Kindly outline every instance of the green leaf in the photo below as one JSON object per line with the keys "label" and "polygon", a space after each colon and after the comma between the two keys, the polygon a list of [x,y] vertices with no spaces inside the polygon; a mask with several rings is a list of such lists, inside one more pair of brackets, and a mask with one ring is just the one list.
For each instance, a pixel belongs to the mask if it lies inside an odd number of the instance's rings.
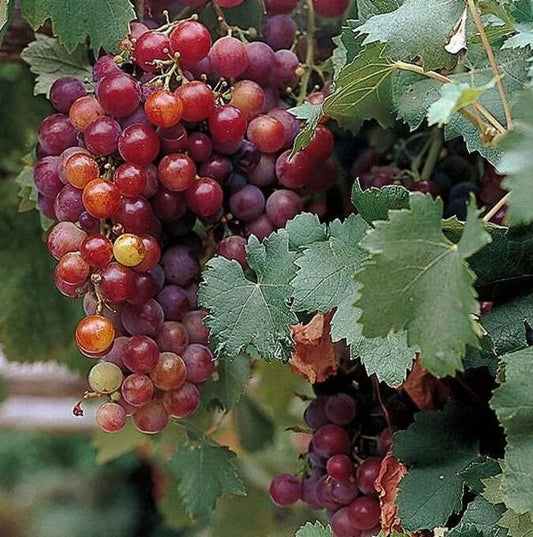
{"label": "green leaf", "polygon": [[295,537],[333,537],[332,529],[328,526],[324,526],[319,522],[312,523],[308,522],[297,531]]}
{"label": "green leaf", "polygon": [[257,281],[252,281],[245,276],[241,266],[236,262],[218,256],[208,262],[199,291],[199,303],[211,312],[206,319],[206,325],[211,328],[211,342],[217,355],[222,359],[232,359],[250,345],[256,350],[257,354],[266,358],[273,357],[286,360],[290,356],[291,342],[288,326],[297,322],[295,314],[288,307],[287,300],[291,293],[290,282],[294,276],[295,271],[294,260],[297,255],[289,250],[288,232],[281,230],[266,239],[261,244],[254,235],[249,239],[247,248],[249,267],[256,273]]}
{"label": "green leaf", "polygon": [[515,127],[505,138],[501,145],[503,156],[498,168],[499,172],[507,176],[503,186],[511,192],[508,202],[509,208],[509,220],[511,225],[533,223],[533,209],[530,202],[533,195],[533,177],[530,164],[530,150],[533,143],[533,121],[531,115],[531,108],[533,104],[533,90],[529,89],[522,94],[513,109],[513,116],[515,120]]}
{"label": "green leaf", "polygon": [[397,10],[404,2],[404,0],[357,0],[358,16],[364,23],[372,17]]}
{"label": "green leaf", "polygon": [[[477,494],[481,494],[485,488],[484,480],[497,475],[501,473],[501,467],[498,461],[495,460],[488,457],[480,457],[473,461],[461,474],[466,484],[471,491]],[[494,502],[496,503],[502,503],[501,502]]]}
{"label": "green leaf", "polygon": [[86,48],[82,46],[77,47],[73,52],[69,53],[60,45],[57,39],[41,34],[35,34],[35,41],[32,42],[22,51],[21,56],[24,61],[29,64],[31,72],[36,75],[36,83],[34,89],[34,95],[42,94],[49,95],[52,84],[59,78],[66,76],[71,76],[79,79],[83,81],[91,79],[92,73]]}
{"label": "green leaf", "polygon": [[145,435],[139,432],[133,425],[129,419],[125,427],[117,433],[111,434],[100,431],[95,432],[92,437],[92,445],[96,451],[96,462],[99,464],[105,464],[114,460],[125,454],[133,451],[140,447],[147,447],[151,445],[151,440]]}
{"label": "green leaf", "polygon": [[248,396],[244,396],[235,410],[235,414],[240,441],[242,446],[246,451],[251,452],[259,451],[272,443],[275,429],[272,419],[268,416],[264,410],[255,400]]}
{"label": "green leaf", "polygon": [[408,190],[401,186],[397,185],[386,186],[380,189],[373,187],[363,190],[360,185],[359,180],[355,180],[352,190],[352,202],[361,216],[370,224],[376,220],[388,220],[388,211],[394,209],[407,209],[409,206],[409,194]]}
{"label": "green leaf", "polygon": [[498,525],[503,528],[508,529],[508,533],[509,537],[533,537],[533,514],[531,513],[519,514],[509,508],[503,515],[501,519],[498,521]]}
{"label": "green leaf", "polygon": [[442,126],[450,121],[454,113],[477,102],[484,93],[495,86],[495,79],[480,87],[475,87],[467,83],[452,82],[448,84],[443,85],[440,92],[441,96],[439,100],[435,102],[429,107],[428,114],[428,126],[436,124]]}
{"label": "green leaf", "polygon": [[367,252],[357,245],[366,232],[368,226],[360,216],[351,215],[342,223],[337,219],[329,225],[329,241],[313,243],[296,261],[298,268],[297,275],[291,283],[294,289],[293,294],[293,307],[295,311],[313,312],[317,311],[325,313],[338,306],[344,299],[347,285],[354,285],[353,276],[363,261],[367,256]]}
{"label": "green leaf", "polygon": [[446,534],[452,537],[466,537],[470,535],[485,537],[504,537],[508,533],[502,528],[497,526],[497,522],[501,517],[505,510],[504,504],[493,505],[481,496],[476,496],[474,500],[469,503],[458,526],[456,526],[453,530]]}
{"label": "green leaf", "polygon": [[79,44],[85,42],[86,38],[90,39],[91,48],[96,51],[102,48],[109,52],[119,52],[119,42],[126,37],[129,31],[129,22],[136,18],[132,3],[127,0],[115,0],[111,2],[107,0],[86,0],[82,2],[75,0],[22,0],[22,13],[25,18],[36,31],[47,19],[51,19],[53,32],[68,52],[73,52]]}
{"label": "green leaf", "polygon": [[457,58],[444,49],[448,37],[452,29],[463,13],[465,5],[463,0],[434,0],[430,2],[423,0],[405,0],[402,6],[392,12],[375,16],[358,28],[359,33],[367,34],[364,43],[366,45],[377,42],[386,42],[385,56],[395,60],[413,60],[420,58],[425,70],[431,70],[454,67]]}
{"label": "green leaf", "polygon": [[[363,312],[360,319],[365,337],[386,337],[392,331],[398,332],[403,328],[407,328],[409,345],[420,349],[424,365],[435,376],[452,375],[463,368],[461,360],[465,353],[466,345],[478,348],[481,329],[474,317],[479,309],[473,284],[475,279],[465,260],[488,243],[490,236],[484,231],[482,222],[477,218],[475,205],[471,203],[463,236],[457,245],[447,239],[441,229],[442,201],[417,193],[411,195],[411,210],[389,211],[389,221],[378,221],[362,242],[362,246],[369,250],[371,256],[356,277],[362,285],[360,298],[356,304]],[[433,315],[437,309],[440,315]]]}
{"label": "green leaf", "polygon": [[165,486],[162,495],[157,498],[157,507],[159,512],[163,519],[163,523],[166,527],[178,530],[182,530],[192,525],[193,523],[185,508],[178,489],[178,483],[171,471],[164,467],[165,473]]}
{"label": "green leaf", "polygon": [[409,471],[400,483],[397,501],[402,526],[409,531],[432,528],[444,525],[451,514],[461,512],[464,489],[464,480],[461,474],[478,455],[478,449],[473,418],[459,403],[449,402],[444,411],[423,411],[416,414],[414,423],[405,431],[397,432],[394,437],[393,450],[394,455],[409,466]]}
{"label": "green leaf", "polygon": [[[336,46],[332,54],[332,59],[334,70],[334,80],[336,80],[342,68],[353,61],[361,51],[361,43],[362,39],[358,37],[352,26],[348,27],[345,27],[340,35],[334,38],[333,41]],[[348,24],[356,21],[347,21]]]}
{"label": "green leaf", "polygon": [[502,357],[501,361],[505,366],[505,380],[495,391],[491,401],[491,405],[506,433],[507,443],[503,467],[503,479],[502,483],[505,505],[520,513],[533,512],[533,474],[530,467],[533,459],[533,444],[530,440],[533,436],[533,348],[527,348]]}
{"label": "green leaf", "polygon": [[482,495],[485,499],[491,503],[496,504],[504,503],[503,502],[504,499],[503,494],[502,482],[503,474],[499,473],[500,474],[484,478],[482,481],[484,488]]}
{"label": "green leaf", "polygon": [[235,463],[235,454],[227,448],[205,438],[204,438],[197,441],[187,443],[181,446],[170,462],[169,468],[173,475],[179,482],[179,490],[188,512],[194,518],[211,514],[218,498],[228,495],[245,495],[244,487]]}
{"label": "green leaf", "polygon": [[34,183],[33,176],[35,162],[32,153],[23,157],[24,166],[23,167],[15,179],[15,181],[19,186],[20,189],[18,193],[19,201],[18,208],[19,212],[26,212],[35,209],[37,205],[38,193]]}
{"label": "green leaf", "polygon": [[11,17],[11,15],[15,5],[15,0],[0,0],[0,44],[1,46],[6,31]]}
{"label": "green leaf", "polygon": [[52,359],[66,363],[68,366],[85,371],[90,365],[87,360],[80,356],[73,339],[75,327],[82,313],[81,303],[62,296],[55,287],[53,280],[54,261],[49,254],[43,239],[38,213],[34,211],[18,214],[16,209],[17,189],[15,181],[0,181],[0,268],[0,305],[0,339],[5,355],[9,360],[24,361],[48,361]]}
{"label": "green leaf", "polygon": [[481,323],[490,336],[494,344],[497,354],[500,355],[518,350],[527,347],[526,330],[524,324],[526,321],[533,327],[533,294],[526,296],[513,299],[499,306],[495,307],[481,318]]}
{"label": "green leaf", "polygon": [[302,213],[287,223],[286,228],[289,235],[289,246],[291,250],[301,250],[314,243],[327,240],[328,236],[326,226],[320,222],[319,218],[315,214],[307,213]]}
{"label": "green leaf", "polygon": [[299,133],[295,139],[293,146],[293,153],[294,153],[306,147],[310,143],[315,129],[322,115],[322,105],[318,104],[304,103],[301,105],[290,109],[289,112],[293,114],[296,118],[303,120],[306,122],[305,126]]}
{"label": "green leaf", "polygon": [[217,401],[227,410],[233,408],[240,400],[245,391],[251,375],[250,358],[245,354],[240,354],[233,360],[223,360],[218,363],[217,370],[217,380],[211,380],[206,383],[202,390],[202,399],[208,402],[213,400]]}
{"label": "green leaf", "polygon": [[375,119],[384,127],[391,125],[392,86],[391,79],[395,68],[384,56],[384,44],[374,44],[365,48],[355,60],[341,70],[337,78],[335,92],[325,100],[322,106],[322,112],[338,121],[344,127],[356,131],[365,119]]}

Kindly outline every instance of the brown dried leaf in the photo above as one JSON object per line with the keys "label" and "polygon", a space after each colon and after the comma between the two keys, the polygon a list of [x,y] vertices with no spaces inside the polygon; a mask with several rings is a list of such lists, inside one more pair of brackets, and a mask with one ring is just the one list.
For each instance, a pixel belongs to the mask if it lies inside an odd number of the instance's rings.
{"label": "brown dried leaf", "polygon": [[375,482],[375,486],[379,494],[381,507],[381,524],[383,533],[389,535],[394,531],[403,533],[398,515],[398,506],[395,504],[398,491],[398,485],[401,480],[407,473],[407,468],[397,459],[389,451],[381,463],[380,472]]}
{"label": "brown dried leaf", "polygon": [[296,345],[291,360],[292,370],[302,376],[311,383],[323,382],[331,375],[336,373],[337,369],[337,362],[334,345],[331,339],[330,330],[330,323],[332,316],[332,312],[325,315],[321,314],[315,315],[311,321],[306,325],[300,323],[290,327],[291,332]]}
{"label": "brown dried leaf", "polygon": [[411,372],[403,384],[402,387],[419,409],[424,410],[434,410],[439,404],[445,402],[451,394],[451,389],[440,380],[432,375],[421,366],[420,358],[418,357]]}

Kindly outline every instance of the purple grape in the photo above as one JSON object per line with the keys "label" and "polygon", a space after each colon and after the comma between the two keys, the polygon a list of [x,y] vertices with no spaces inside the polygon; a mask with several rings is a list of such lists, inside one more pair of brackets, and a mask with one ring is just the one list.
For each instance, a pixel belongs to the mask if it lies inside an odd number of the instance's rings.
{"label": "purple grape", "polygon": [[64,221],[77,222],[81,215],[85,210],[82,199],[82,191],[70,185],[66,185],[61,190],[56,197],[54,207],[56,216],[59,221]]}
{"label": "purple grape", "polygon": [[349,454],[351,447],[351,441],[350,437],[346,431],[337,425],[330,424],[322,427],[315,432],[312,439],[313,447],[317,454],[323,457],[329,458],[334,455],[341,454]]}
{"label": "purple grape", "polygon": [[295,53],[289,50],[282,49],[277,51],[275,55],[275,69],[272,76],[272,80],[277,83],[281,83],[281,84],[289,82],[293,80],[296,74],[296,70],[299,65],[299,60]]}
{"label": "purple grape", "polygon": [[265,209],[265,198],[261,190],[257,187],[253,185],[248,185],[236,192],[230,197],[229,202],[230,209],[234,216],[238,219],[248,222],[254,221],[262,215]]}
{"label": "purple grape", "polygon": [[67,115],[73,102],[79,98],[86,95],[87,93],[84,83],[80,80],[73,77],[61,77],[54,82],[50,91],[50,101],[56,110]]}
{"label": "purple grape", "polygon": [[88,150],[96,156],[107,156],[116,152],[118,147],[118,139],[121,132],[121,127],[113,118],[106,116],[100,116],[91,122],[84,133],[84,141]]}
{"label": "purple grape", "polygon": [[163,288],[163,290],[158,294],[157,299],[163,310],[166,321],[180,321],[189,310],[190,309],[190,305],[187,294],[181,287],[174,285],[170,285]]}
{"label": "purple grape", "polygon": [[261,188],[271,185],[276,182],[275,166],[277,159],[277,155],[273,154],[261,154],[259,162],[255,168],[249,173],[248,177],[251,184]]}
{"label": "purple grape", "polygon": [[162,352],[172,352],[181,356],[189,344],[189,336],[185,327],[182,323],[171,321],[169,322],[165,322],[156,337],[156,342]]}
{"label": "purple grape", "polygon": [[275,15],[273,16],[268,16],[265,20],[262,31],[262,35],[265,42],[274,50],[285,49],[290,49],[295,39],[297,28],[296,23],[290,15]]}
{"label": "purple grape", "polygon": [[59,157],[53,156],[47,156],[37,162],[34,171],[34,183],[39,193],[46,197],[55,198],[64,185],[59,178],[58,173],[58,163]]}
{"label": "purple grape", "polygon": [[282,189],[276,191],[270,195],[266,203],[266,215],[271,223],[277,228],[284,227],[289,220],[293,218],[303,210],[303,202],[300,196],[296,193],[289,190]]}
{"label": "purple grape", "polygon": [[380,472],[381,466],[381,459],[374,457],[365,459],[357,469],[356,476],[358,487],[362,493],[368,496],[376,496],[378,492],[375,487],[375,482]]}
{"label": "purple grape", "polygon": [[213,353],[206,347],[199,344],[190,344],[181,355],[187,367],[187,381],[197,384],[201,384],[210,378],[215,369],[215,363]]}
{"label": "purple grape", "polygon": [[325,425],[329,424],[330,422],[327,417],[325,411],[326,406],[329,396],[319,396],[311,401],[304,413],[304,419],[307,425],[313,429],[317,430]]}
{"label": "purple grape", "polygon": [[354,420],[356,413],[356,405],[353,398],[346,394],[341,393],[329,397],[325,407],[325,413],[329,421],[338,425],[346,425],[350,423]]}
{"label": "purple grape", "polygon": [[123,326],[129,334],[133,335],[142,334],[154,337],[162,328],[164,320],[164,315],[162,307],[155,300],[151,299],[143,304],[139,305],[126,304],[123,309],[121,318]]}
{"label": "purple grape", "polygon": [[63,114],[58,113],[47,117],[42,122],[39,128],[38,136],[38,140],[41,147],[48,155],[59,155],[67,148],[78,145],[77,135],[77,131],[70,121],[68,116]]}
{"label": "purple grape", "polygon": [[197,277],[200,272],[200,266],[198,262],[191,253],[190,249],[184,246],[175,246],[168,249],[162,256],[161,264],[165,273],[166,281],[171,284],[184,286],[190,283]]}
{"label": "purple grape", "polygon": [[341,505],[345,506],[350,504],[358,495],[358,490],[354,483],[348,482],[343,482],[333,481],[331,488],[331,496],[335,502]]}
{"label": "purple grape", "polygon": [[349,509],[350,508],[346,507],[339,510],[333,515],[331,523],[334,533],[336,537],[360,537],[361,531],[356,529],[353,525],[350,515]]}
{"label": "purple grape", "polygon": [[313,477],[309,477],[303,481],[302,488],[302,499],[311,509],[318,510],[322,509],[323,507],[319,502],[317,496],[317,489],[320,479]]}
{"label": "purple grape", "polygon": [[272,481],[270,485],[269,492],[273,502],[280,507],[287,507],[294,504],[301,498],[302,488],[302,484],[299,479],[289,474],[278,474]]}
{"label": "purple grape", "polygon": [[260,85],[264,85],[268,82],[274,66],[275,58],[274,52],[268,44],[259,41],[246,44],[246,52],[248,59],[248,67],[241,76],[241,78],[253,81]]}
{"label": "purple grape", "polygon": [[184,315],[183,322],[189,336],[189,343],[198,343],[204,345],[208,345],[209,329],[205,326],[204,321],[207,312],[204,310],[197,309],[199,310],[193,310]]}

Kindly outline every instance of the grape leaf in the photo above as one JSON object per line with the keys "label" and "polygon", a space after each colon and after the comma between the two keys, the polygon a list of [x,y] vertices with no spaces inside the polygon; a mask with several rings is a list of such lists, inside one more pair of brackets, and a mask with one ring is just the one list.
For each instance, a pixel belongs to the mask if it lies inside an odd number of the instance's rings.
{"label": "grape leaf", "polygon": [[136,18],[132,3],[127,0],[86,0],[82,2],[75,0],[22,0],[22,14],[35,31],[48,19],[51,19],[53,32],[67,51],[71,53],[76,49],[77,45],[84,42],[89,37],[92,50],[97,51],[102,48],[109,52],[119,52],[119,42],[126,37],[129,31],[129,22]]}
{"label": "grape leaf", "polygon": [[179,481],[178,487],[188,513],[194,518],[212,513],[218,498],[228,495],[245,495],[244,486],[235,463],[235,454],[227,448],[205,438],[195,441],[190,441],[180,447],[170,462],[169,468],[174,477]]}
{"label": "grape leaf", "polygon": [[509,220],[511,225],[533,223],[533,209],[530,202],[533,192],[533,174],[531,174],[530,150],[533,143],[533,121],[531,117],[531,108],[533,104],[533,90],[528,90],[523,93],[513,109],[513,114],[515,121],[515,128],[506,136],[501,145],[503,152],[503,157],[498,167],[498,171],[507,176],[503,186],[510,191],[509,203]]}
{"label": "grape leaf", "polygon": [[405,0],[402,6],[392,12],[375,16],[358,28],[358,32],[368,35],[364,41],[365,45],[377,42],[386,42],[385,56],[395,60],[411,60],[420,59],[426,70],[433,70],[443,68],[451,68],[456,62],[456,57],[444,50],[449,34],[465,9],[464,0],[434,0],[430,2],[423,0]]}
{"label": "grape leaf", "polygon": [[400,519],[405,530],[413,531],[443,526],[451,514],[461,512],[464,487],[464,479],[461,474],[479,454],[473,418],[466,410],[457,403],[452,401],[446,405],[445,411],[423,411],[416,414],[414,423],[405,431],[398,432],[394,435],[393,455],[409,466],[409,471],[399,484],[398,503]]}
{"label": "grape leaf", "polygon": [[78,78],[81,80],[90,80],[92,75],[91,66],[89,62],[87,51],[84,46],[79,46],[73,51],[69,53],[62,47],[57,39],[41,34],[35,34],[35,41],[32,42],[22,51],[21,56],[24,61],[29,64],[31,72],[36,75],[36,81],[34,89],[34,95],[42,94],[49,95],[52,84],[59,78],[66,76],[70,76]]}
{"label": "grape leaf", "polygon": [[99,464],[105,464],[114,460],[125,454],[133,451],[140,447],[147,449],[151,444],[151,439],[139,432],[133,425],[129,419],[125,427],[115,434],[110,434],[99,430],[94,433],[92,437],[92,445],[96,451],[96,462]]}
{"label": "grape leaf", "polygon": [[528,344],[526,336],[526,330],[524,324],[526,321],[533,327],[533,293],[524,297],[516,298],[494,308],[482,317],[481,322],[494,344],[497,354],[499,355],[525,348]]}
{"label": "grape leaf", "polygon": [[390,185],[379,189],[374,187],[363,190],[362,189],[358,180],[355,180],[352,190],[352,202],[359,213],[369,224],[376,220],[388,220],[388,211],[392,209],[407,209],[409,206],[409,191],[400,185]]}
{"label": "grape leaf", "polygon": [[364,49],[355,60],[340,71],[336,81],[335,92],[326,99],[322,106],[322,113],[335,119],[344,127],[356,131],[365,119],[375,119],[384,127],[392,124],[391,110],[392,98],[392,89],[391,78],[395,68],[384,56],[384,44],[372,44]]}
{"label": "grape leaf", "polygon": [[[479,310],[473,285],[475,277],[465,260],[488,243],[491,237],[484,231],[482,222],[477,218],[475,204],[470,204],[467,222],[462,238],[457,245],[447,239],[441,229],[442,200],[416,193],[410,196],[410,210],[390,211],[388,221],[378,221],[362,242],[362,246],[370,251],[371,257],[356,276],[362,286],[360,299],[355,303],[363,312],[359,321],[363,326],[363,334],[367,337],[385,337],[392,331],[407,329],[409,346],[420,348],[424,367],[435,376],[453,375],[456,370],[463,370],[461,359],[465,352],[466,346],[479,347],[478,339],[482,334],[481,327],[473,317]],[[437,309],[440,315],[433,315]]]}
{"label": "grape leaf", "polygon": [[482,479],[484,489],[481,495],[491,503],[496,504],[503,503],[503,492],[502,483],[503,473],[498,474]]}
{"label": "grape leaf", "polygon": [[328,526],[324,526],[319,522],[312,523],[308,522],[297,531],[295,537],[333,537],[332,529]]}
{"label": "grape leaf", "polygon": [[[469,489],[476,494],[481,494],[485,488],[484,480],[501,474],[501,466],[497,460],[486,457],[480,457],[473,461],[465,470],[460,473]],[[503,499],[499,501],[493,503],[501,503]]]}
{"label": "grape leaf", "polygon": [[5,355],[9,360],[24,361],[47,361],[51,359],[64,362],[69,366],[86,371],[90,362],[80,356],[73,339],[75,327],[82,313],[80,303],[64,297],[58,292],[53,283],[53,275],[54,263],[43,242],[38,213],[33,211],[20,214],[16,212],[17,187],[14,181],[0,181],[0,278],[2,282],[0,289],[0,339]]}
{"label": "grape leaf", "polygon": [[296,277],[292,281],[294,302],[293,307],[295,311],[316,312],[327,313],[341,303],[346,294],[346,286],[350,284],[354,273],[367,256],[367,252],[358,246],[360,240],[366,232],[368,226],[360,216],[351,215],[342,223],[337,219],[329,225],[329,241],[313,243],[296,261],[298,269]]}
{"label": "grape leaf", "polygon": [[227,410],[233,408],[240,400],[245,391],[251,375],[250,358],[244,354],[240,354],[233,360],[222,360],[218,363],[217,370],[217,380],[210,380],[202,387],[202,400],[208,402],[214,400],[218,402]]}
{"label": "grape leaf", "polygon": [[248,396],[244,396],[235,410],[235,414],[240,441],[243,448],[249,452],[254,452],[262,450],[267,446],[272,443],[275,430],[273,422],[262,407],[255,400]]}
{"label": "grape leaf", "polygon": [[301,250],[313,243],[328,240],[326,226],[320,222],[319,218],[315,214],[307,213],[302,213],[288,222],[286,228],[289,235],[289,246],[291,250]]}
{"label": "grape leaf", "polygon": [[533,362],[533,348],[528,348],[503,356],[500,361],[505,365],[505,380],[495,391],[491,400],[491,405],[506,433],[507,443],[503,467],[503,479],[502,483],[505,505],[520,513],[533,512],[533,476],[530,467],[533,456],[533,444],[530,440],[533,436],[533,371],[531,366]]}
{"label": "grape leaf", "polygon": [[505,537],[507,533],[503,528],[497,526],[497,522],[501,517],[505,510],[504,504],[493,505],[481,496],[476,496],[473,501],[469,503],[459,524],[445,535],[452,537],[466,537],[470,535],[484,537]]}
{"label": "grape leaf", "polygon": [[451,120],[453,114],[464,108],[477,102],[484,93],[495,86],[495,81],[494,79],[480,87],[473,86],[465,82],[457,82],[453,81],[442,86],[440,92],[440,98],[429,107],[428,114],[428,125],[431,126],[437,124],[441,127],[446,124]]}
{"label": "grape leaf", "polygon": [[157,509],[163,519],[163,523],[166,527],[178,530],[182,530],[192,525],[193,521],[187,513],[182,499],[179,493],[178,483],[171,471],[169,471],[163,466],[165,485],[162,494],[158,495],[157,500]]}
{"label": "grape leaf", "polygon": [[508,533],[509,537],[533,537],[533,514],[529,513],[519,514],[509,508],[503,515],[501,519],[498,521],[498,525],[503,528],[508,529]]}
{"label": "grape leaf", "polygon": [[514,29],[518,32],[503,43],[502,48],[520,48],[528,46],[533,46],[533,8],[529,0],[515,0],[511,5],[511,13],[516,22]]}
{"label": "grape leaf", "polygon": [[359,25],[359,21],[347,21],[350,27],[345,27],[340,35],[334,38],[333,41],[336,46],[332,54],[332,59],[334,70],[334,80],[336,80],[342,68],[353,61],[361,51],[361,38],[357,36],[354,28]]}
{"label": "grape leaf", "polygon": [[0,44],[1,46],[6,31],[11,17],[11,15],[15,5],[15,0],[0,0]]}
{"label": "grape leaf", "polygon": [[404,2],[404,0],[357,0],[358,16],[360,21],[364,22],[377,15],[391,12],[398,9]]}
{"label": "grape leaf", "polygon": [[280,230],[260,243],[254,235],[249,239],[247,248],[249,267],[256,273],[257,281],[252,281],[245,276],[241,266],[236,262],[218,256],[208,262],[199,291],[199,303],[211,312],[206,319],[206,325],[211,328],[211,342],[217,355],[222,359],[232,359],[240,353],[249,345],[255,348],[257,354],[266,358],[288,359],[290,355],[291,341],[288,326],[297,322],[295,314],[288,307],[287,300],[291,293],[290,282],[294,276],[295,270],[294,260],[297,255],[289,250],[288,231]]}

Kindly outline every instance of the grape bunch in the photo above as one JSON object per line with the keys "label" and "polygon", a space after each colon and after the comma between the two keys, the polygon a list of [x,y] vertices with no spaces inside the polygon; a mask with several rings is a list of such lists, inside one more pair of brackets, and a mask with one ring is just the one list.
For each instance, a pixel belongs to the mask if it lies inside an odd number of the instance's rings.
{"label": "grape bunch", "polygon": [[380,518],[381,510],[377,491],[374,483],[380,471],[381,461],[390,449],[393,428],[388,427],[378,436],[370,456],[363,456],[357,447],[362,434],[363,425],[356,400],[352,394],[340,392],[326,395],[320,395],[311,401],[305,410],[304,419],[313,432],[305,462],[304,477],[300,478],[289,474],[281,474],[275,477],[270,486],[270,495],[275,504],[282,507],[287,507],[301,500],[314,510],[325,509],[336,537],[369,537],[377,535],[380,531]]}
{"label": "grape bunch", "polygon": [[[145,23],[132,22],[130,35],[121,44],[122,56],[102,55],[93,65],[94,92],[83,81],[70,77],[59,78],[51,87],[50,100],[57,112],[43,120],[39,130],[34,177],[40,211],[55,223],[47,238],[49,251],[57,261],[53,280],[61,293],[74,299],[83,296],[85,316],[78,324],[75,335],[78,348],[87,357],[98,361],[89,374],[90,394],[107,398],[97,411],[97,423],[106,432],[116,432],[124,426],[128,416],[143,433],[155,433],[163,429],[170,418],[187,418],[199,408],[200,387],[215,371],[215,358],[208,348],[208,331],[202,322],[206,313],[197,306],[198,281],[203,263],[215,253],[239,262],[246,270],[246,237],[253,234],[261,240],[302,211],[315,193],[330,188],[338,174],[333,160],[334,138],[327,125],[319,125],[308,147],[291,156],[291,147],[301,125],[288,111],[287,90],[298,85],[302,67],[299,58],[290,48],[297,34],[289,14],[297,2],[267,1],[268,16],[262,31],[264,41],[247,42],[228,34],[214,41],[208,28],[194,18],[166,24],[160,29],[149,29]],[[232,7],[242,2],[218,2],[219,7]],[[192,230],[199,226],[204,231],[202,238]]]}

